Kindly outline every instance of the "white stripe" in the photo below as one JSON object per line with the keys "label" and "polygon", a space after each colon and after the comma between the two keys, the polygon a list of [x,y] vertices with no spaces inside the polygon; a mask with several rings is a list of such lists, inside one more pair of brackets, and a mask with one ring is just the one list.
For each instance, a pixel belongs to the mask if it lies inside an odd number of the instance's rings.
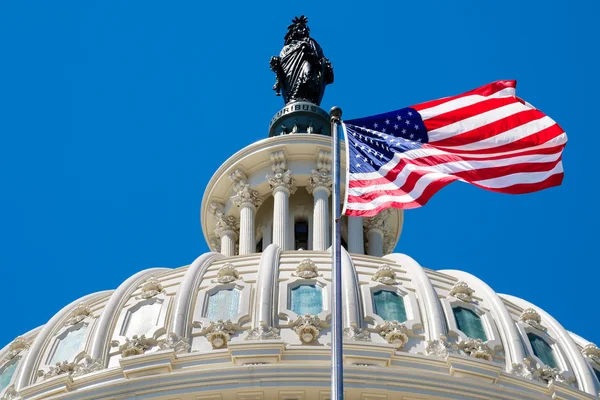
{"label": "white stripe", "polygon": [[[444,147],[440,146],[439,148],[452,152],[464,150],[468,151],[472,150],[491,149],[501,146],[503,146],[532,135],[537,135],[539,132],[556,124],[550,117],[544,115],[544,117],[529,122],[506,131],[495,136],[465,145],[452,147]],[[528,148],[524,148],[523,150],[528,150]]]}
{"label": "white stripe", "polygon": [[[379,184],[363,187],[355,187],[348,190],[349,195],[358,196],[375,191],[395,190],[403,186],[412,171],[423,171],[439,173],[449,176],[459,172],[469,171],[487,168],[500,167],[523,163],[546,163],[555,161],[560,158],[561,153],[555,153],[557,154],[528,155],[497,160],[475,161],[463,161],[443,163],[433,166],[418,166],[410,164],[406,165],[394,181],[383,184]],[[354,175],[350,178],[354,181]]]}
{"label": "white stripe", "polygon": [[525,172],[512,174],[497,178],[473,182],[477,184],[489,188],[493,188],[495,189],[508,187],[517,184],[528,184],[541,182],[553,175],[558,174],[563,172],[562,162],[561,160],[551,171],[537,172]]}
{"label": "white stripe", "polygon": [[528,107],[517,101],[517,102],[502,106],[461,120],[437,129],[432,130],[428,132],[429,143],[434,145],[436,141],[448,138],[471,131],[512,115],[522,111],[531,110]]}
{"label": "white stripe", "polygon": [[505,88],[489,96],[475,95],[471,95],[457,98],[435,106],[419,111],[419,113],[424,121],[428,119],[444,113],[450,112],[460,108],[472,105],[490,98],[513,97],[515,96],[515,88]]}

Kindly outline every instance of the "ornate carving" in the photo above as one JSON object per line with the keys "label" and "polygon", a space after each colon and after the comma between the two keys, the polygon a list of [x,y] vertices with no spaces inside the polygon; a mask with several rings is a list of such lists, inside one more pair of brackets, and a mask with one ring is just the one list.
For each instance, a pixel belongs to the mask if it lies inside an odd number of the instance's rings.
{"label": "ornate carving", "polygon": [[343,329],[343,339],[351,341],[363,341],[367,342],[371,341],[370,337],[369,332],[360,328],[355,327],[347,327]]}
{"label": "ornate carving", "polygon": [[466,282],[462,281],[459,281],[454,284],[448,295],[452,296],[458,298],[458,299],[469,303],[473,301],[472,296],[474,290],[470,288]]}
{"label": "ornate carving", "polygon": [[201,334],[207,336],[207,340],[212,344],[214,348],[220,348],[226,345],[239,327],[230,320],[225,321],[221,320],[215,321],[211,321],[209,325],[205,326],[203,323],[196,321],[193,322],[193,327],[202,329]]}
{"label": "ornate carving", "polygon": [[166,339],[158,340],[158,345],[161,350],[173,349],[176,354],[187,353],[190,349],[189,341],[187,338],[178,336],[178,335],[172,332],[168,334]]}
{"label": "ornate carving", "polygon": [[311,259],[307,258],[301,261],[300,264],[296,267],[296,271],[292,275],[307,279],[315,278],[315,277],[319,276],[317,266]]}
{"label": "ornate carving", "polygon": [[80,302],[71,313],[70,317],[66,320],[65,325],[70,326],[75,325],[91,315],[92,313],[90,308],[85,302]]}
{"label": "ornate carving", "polygon": [[231,199],[235,205],[239,207],[243,204],[250,204],[257,208],[262,204],[262,200],[258,192],[259,191],[254,190],[249,187],[247,175],[237,168],[234,172],[230,174],[229,178],[233,181],[233,195]]}
{"label": "ornate carving", "polygon": [[19,394],[14,387],[14,385],[10,385],[6,390],[4,394],[0,400],[13,400],[17,399],[20,395]]}
{"label": "ornate carving", "polygon": [[397,349],[401,349],[408,342],[410,330],[403,324],[396,321],[391,322],[386,320],[383,325],[377,325],[375,328],[381,336],[385,338],[388,343],[393,345]]}
{"label": "ornate carving", "polygon": [[215,252],[220,252],[221,250],[221,244],[219,239],[216,235],[212,234],[210,235],[209,236],[209,243],[210,249],[217,251]]}
{"label": "ornate carving", "polygon": [[450,353],[454,353],[456,349],[449,343],[446,336],[440,334],[440,339],[428,340],[425,350],[426,355],[431,355],[442,358],[447,358]]}
{"label": "ornate carving", "polygon": [[392,252],[393,252],[395,244],[396,244],[396,233],[394,232],[389,232],[384,235],[384,243],[383,250],[384,254],[388,254]]}
{"label": "ornate carving", "polygon": [[226,232],[233,232],[236,236],[239,229],[239,221],[236,217],[232,216],[227,216],[223,214],[219,214],[215,216],[215,220],[216,226],[215,233],[219,238]]}
{"label": "ornate carving", "polygon": [[593,343],[587,343],[582,350],[582,355],[590,360],[600,366],[600,349]]}
{"label": "ornate carving", "polygon": [[276,328],[268,326],[258,326],[260,327],[253,328],[247,330],[248,335],[246,336],[245,340],[271,340],[280,339],[280,336],[278,334],[279,330]]}
{"label": "ornate carving", "polygon": [[9,360],[14,358],[22,352],[28,349],[30,345],[24,337],[18,337],[13,340],[13,341],[9,346],[8,352],[8,356],[7,354]]}
{"label": "ornate carving", "polygon": [[300,17],[296,17],[288,27],[288,31],[285,37],[285,42],[279,56],[272,56],[270,62],[270,68],[276,75],[276,81],[273,87],[277,96],[282,94],[286,104],[296,100],[306,100],[319,105],[323,96],[326,85],[333,83],[333,68],[317,42],[309,36],[310,29],[307,25],[307,18],[303,15]]}
{"label": "ornate carving", "polygon": [[475,358],[490,361],[492,360],[491,350],[485,342],[480,339],[469,338],[469,339],[458,344],[458,347],[462,350],[468,355]]}
{"label": "ornate carving", "polygon": [[46,371],[42,370],[38,371],[37,375],[45,379],[64,374],[66,374],[74,377],[84,375],[104,368],[103,363],[99,360],[92,359],[87,353],[83,353],[72,362],[64,361],[56,363],[54,366],[50,366]]}
{"label": "ornate carving", "polygon": [[513,363],[512,366],[510,373],[530,380],[534,378],[534,372],[532,368],[530,366],[528,361],[524,359],[524,363]]}
{"label": "ornate carving", "polygon": [[538,368],[534,370],[534,377],[541,381],[546,383],[549,385],[555,382],[567,383],[564,376],[557,368],[553,368],[546,366],[544,367]]}
{"label": "ornate carving", "polygon": [[296,192],[297,188],[295,183],[295,179],[291,176],[291,172],[287,168],[287,167],[284,151],[279,151],[271,153],[270,158],[272,163],[271,167],[274,175],[268,175],[267,177],[271,191],[281,187],[287,189],[292,194]]}
{"label": "ornate carving", "polygon": [[387,221],[386,221],[389,216],[389,209],[385,209],[378,214],[372,217],[368,218],[363,218],[364,229],[367,233],[372,230],[377,230],[381,232],[385,235],[389,229],[387,225]]}
{"label": "ornate carving", "polygon": [[313,169],[308,181],[307,191],[312,194],[317,187],[322,187],[327,188],[329,192],[332,185],[331,165],[332,159],[331,153],[326,151],[321,150],[318,154],[317,159],[317,168]]}
{"label": "ornate carving", "polygon": [[158,340],[153,338],[148,338],[144,335],[139,336],[135,335],[130,339],[125,337],[125,341],[122,345],[117,341],[112,341],[111,344],[112,347],[118,347],[120,353],[123,358],[138,355],[144,354],[148,350],[158,345]]}
{"label": "ornate carving", "polygon": [[145,281],[145,282],[142,286],[142,292],[139,298],[148,299],[156,296],[164,291],[162,284],[155,277],[151,277]]}
{"label": "ornate carving", "polygon": [[546,331],[546,329],[541,323],[541,317],[535,309],[531,308],[526,308],[528,309],[523,310],[522,314],[520,315],[519,320],[528,324],[536,329],[543,331]]}
{"label": "ornate carving", "polygon": [[384,264],[379,267],[374,275],[370,280],[388,285],[392,285],[396,284],[396,274],[394,270],[388,264]]}
{"label": "ornate carving", "polygon": [[320,329],[326,325],[316,316],[310,315],[308,314],[303,316],[299,316],[297,320],[293,324],[295,331],[299,338],[304,344],[308,344],[312,342],[317,338],[320,333]]}
{"label": "ornate carving", "polygon": [[239,279],[239,274],[236,268],[231,263],[227,263],[219,268],[216,281],[219,283],[224,284],[233,282]]}

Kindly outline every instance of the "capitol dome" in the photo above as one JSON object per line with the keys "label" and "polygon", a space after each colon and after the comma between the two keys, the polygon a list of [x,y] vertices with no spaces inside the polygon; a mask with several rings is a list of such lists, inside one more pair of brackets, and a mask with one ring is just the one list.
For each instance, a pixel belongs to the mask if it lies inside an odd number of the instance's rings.
{"label": "capitol dome", "polygon": [[[241,150],[220,167],[208,185],[201,206],[202,231],[211,250],[181,268],[154,268],[138,272],[113,290],[90,294],[64,307],[43,326],[15,339],[0,351],[0,399],[246,399],[328,399],[330,391],[331,315],[330,190],[331,140],[327,135],[299,133],[266,138]],[[593,399],[600,390],[600,350],[595,345],[564,329],[560,323],[538,306],[510,295],[498,294],[484,282],[465,271],[428,269],[406,254],[392,253],[403,229],[403,211],[391,209],[372,218],[343,217],[342,284],[344,348],[344,382],[347,399]]]}

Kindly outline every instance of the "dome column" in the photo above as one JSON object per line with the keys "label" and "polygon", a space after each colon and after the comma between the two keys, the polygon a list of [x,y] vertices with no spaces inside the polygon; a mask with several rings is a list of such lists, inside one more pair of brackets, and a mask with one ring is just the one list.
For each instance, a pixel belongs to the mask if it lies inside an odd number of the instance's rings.
{"label": "dome column", "polygon": [[316,251],[324,251],[329,247],[330,243],[329,204],[328,199],[331,193],[332,180],[331,171],[331,152],[319,151],[317,162],[317,168],[313,170],[307,187],[307,191],[314,196],[314,202],[312,234],[312,249]]}
{"label": "dome column", "polygon": [[288,249],[289,221],[289,195],[295,193],[296,189],[295,181],[287,167],[284,151],[271,152],[271,158],[273,174],[267,177],[274,197],[273,226],[272,240],[273,244],[277,245],[282,249]]}
{"label": "dome column", "polygon": [[361,217],[348,216],[348,252],[358,254],[364,254],[363,218]]}
{"label": "dome column", "polygon": [[239,229],[239,220],[233,216],[225,216],[223,204],[214,202],[210,204],[215,217],[215,222],[216,226],[215,233],[221,240],[221,253],[228,257],[235,255],[235,246],[237,237],[237,233]]}
{"label": "dome column", "polygon": [[386,219],[389,214],[389,210],[384,210],[373,217],[364,220],[364,228],[366,232],[367,240],[367,251],[368,255],[379,257],[383,256],[384,237],[388,229]]}
{"label": "dome column", "polygon": [[230,179],[234,182],[234,194],[231,198],[232,202],[240,208],[240,224],[239,247],[239,254],[242,255],[254,253],[256,251],[255,234],[255,212],[262,202],[257,191],[249,188],[247,177],[241,170],[236,170],[230,175]]}

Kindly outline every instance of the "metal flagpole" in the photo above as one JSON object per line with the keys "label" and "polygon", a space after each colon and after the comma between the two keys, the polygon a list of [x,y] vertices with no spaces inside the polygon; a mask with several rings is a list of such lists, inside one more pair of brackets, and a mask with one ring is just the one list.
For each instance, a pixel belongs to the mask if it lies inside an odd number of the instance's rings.
{"label": "metal flagpole", "polygon": [[333,166],[332,170],[333,184],[332,211],[333,228],[332,231],[332,281],[333,291],[331,299],[332,321],[332,341],[331,346],[332,350],[331,389],[331,400],[343,400],[344,396],[343,387],[342,329],[341,262],[341,218],[340,205],[341,201],[340,196],[340,144],[339,146],[340,135],[342,110],[338,107],[332,107],[330,111],[332,146],[333,157],[332,162]]}

